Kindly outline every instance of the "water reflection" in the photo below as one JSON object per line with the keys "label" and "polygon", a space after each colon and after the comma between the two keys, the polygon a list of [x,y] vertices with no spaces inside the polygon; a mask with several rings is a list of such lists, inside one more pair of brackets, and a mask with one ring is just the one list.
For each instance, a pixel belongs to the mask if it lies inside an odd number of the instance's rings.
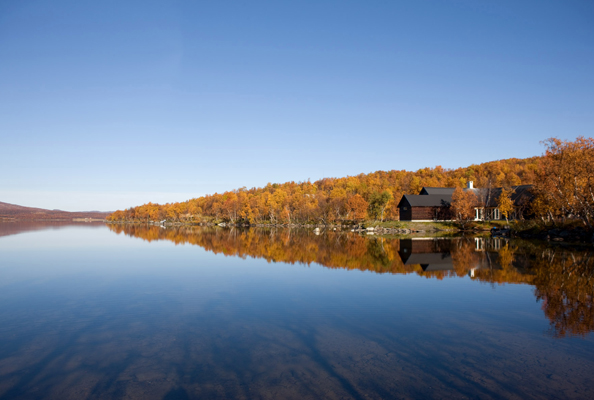
{"label": "water reflection", "polygon": [[179,244],[198,245],[211,252],[228,256],[262,258],[270,262],[318,264],[328,268],[342,268],[393,274],[416,274],[427,278],[442,279],[449,277],[469,277],[473,280],[495,285],[508,284],[526,284],[534,286],[534,293],[550,323],[550,333],[557,338],[569,336],[584,336],[594,330],[594,251],[590,248],[550,247],[546,245],[526,241],[484,237],[391,239],[356,235],[348,232],[326,231],[318,236],[307,230],[273,229],[228,229],[193,227],[165,228],[141,225],[109,225],[112,231],[143,239],[148,241],[167,240]]}
{"label": "water reflection", "polygon": [[[83,224],[19,235],[14,225],[9,236],[0,236],[0,399],[192,399],[215,398],[263,399],[376,398],[594,398],[594,337],[588,317],[591,306],[588,252],[479,238],[417,240],[370,238],[344,232],[321,232],[320,237],[304,230],[240,230],[112,226],[113,234],[105,225],[89,229]],[[175,247],[170,241],[197,245]],[[553,335],[545,334],[551,321]]]}
{"label": "water reflection", "polygon": [[102,222],[82,222],[60,221],[31,221],[9,220],[0,220],[0,237],[14,235],[34,231],[40,231],[49,229],[53,230],[76,227],[77,228],[88,228],[92,227],[97,228],[101,228],[106,225]]}

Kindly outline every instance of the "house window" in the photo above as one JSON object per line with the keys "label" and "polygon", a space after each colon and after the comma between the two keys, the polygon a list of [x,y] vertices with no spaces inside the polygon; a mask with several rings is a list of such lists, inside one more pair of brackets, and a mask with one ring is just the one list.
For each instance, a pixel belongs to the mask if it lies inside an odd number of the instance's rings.
{"label": "house window", "polygon": [[407,207],[403,207],[403,210],[406,211],[407,211]]}
{"label": "house window", "polygon": [[495,220],[499,220],[500,218],[500,214],[499,209],[495,208],[497,209],[494,209],[494,218]]}

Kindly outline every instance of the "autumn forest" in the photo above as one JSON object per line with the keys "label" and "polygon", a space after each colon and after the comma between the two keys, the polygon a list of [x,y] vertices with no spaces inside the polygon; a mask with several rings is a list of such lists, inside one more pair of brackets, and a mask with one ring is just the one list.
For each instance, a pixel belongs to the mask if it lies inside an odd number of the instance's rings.
{"label": "autumn forest", "polygon": [[[594,160],[594,138],[578,137],[574,142],[552,138],[544,141],[546,151],[543,156],[520,159],[515,158],[489,162],[458,169],[445,169],[440,166],[421,169],[415,172],[402,170],[382,171],[341,178],[326,178],[315,181],[269,183],[263,188],[245,188],[199,197],[183,202],[162,205],[150,203],[116,212],[108,216],[110,221],[146,222],[163,220],[190,223],[217,222],[257,224],[305,224],[309,223],[328,224],[359,222],[365,220],[395,220],[399,218],[398,202],[404,194],[418,194],[422,187],[441,187],[462,188],[471,180],[477,188],[490,188],[501,187],[508,197],[511,193],[511,187],[519,185],[534,185],[533,190],[535,197],[530,212],[543,220],[565,219],[569,218],[581,220],[588,228],[592,228],[594,213],[594,175],[591,170]],[[467,219],[474,217],[472,198],[466,209]],[[461,205],[454,200],[452,207],[456,210]]]}
{"label": "autumn forest", "polygon": [[372,219],[396,220],[398,216],[397,204],[403,194],[418,193],[423,186],[464,187],[468,181],[474,181],[475,186],[509,186],[534,183],[538,167],[539,157],[523,159],[510,159],[490,162],[452,170],[439,167],[422,169],[415,172],[401,170],[380,171],[341,178],[325,178],[314,182],[306,181],[302,182],[270,183],[261,188],[244,188],[196,198],[183,202],[160,205],[151,203],[114,213],[108,218],[112,221],[156,221],[163,220],[189,222],[215,221],[258,223],[278,223],[283,224],[317,222],[326,223]]}

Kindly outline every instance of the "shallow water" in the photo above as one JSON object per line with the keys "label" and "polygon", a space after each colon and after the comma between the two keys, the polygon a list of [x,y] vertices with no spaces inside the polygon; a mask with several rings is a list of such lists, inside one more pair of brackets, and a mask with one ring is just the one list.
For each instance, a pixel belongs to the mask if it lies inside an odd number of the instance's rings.
{"label": "shallow water", "polygon": [[444,398],[594,398],[593,259],[591,249],[550,248],[532,243],[477,238],[413,240],[364,237],[350,233],[273,230],[182,229],[94,224],[30,225],[0,222],[0,399],[175,399],[216,398],[293,399]]}

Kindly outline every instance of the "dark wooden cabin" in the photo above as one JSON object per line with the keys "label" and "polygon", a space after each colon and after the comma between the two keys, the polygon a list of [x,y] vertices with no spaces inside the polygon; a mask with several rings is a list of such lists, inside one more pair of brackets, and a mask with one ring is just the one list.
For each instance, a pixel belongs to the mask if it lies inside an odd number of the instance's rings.
{"label": "dark wooden cabin", "polygon": [[[455,188],[431,187],[423,187],[418,195],[404,195],[398,205],[401,221],[442,221],[451,220],[453,216],[450,207]],[[503,218],[498,208],[498,200],[503,188],[486,188],[482,189],[474,188],[470,181],[468,187],[463,190],[475,192],[478,201],[475,207],[475,220],[497,220]],[[509,219],[523,219],[530,216],[529,211],[529,206],[534,197],[532,193],[532,185],[521,185],[512,187],[511,199],[514,205],[514,209]]]}
{"label": "dark wooden cabin", "polygon": [[452,217],[450,207],[452,199],[452,195],[428,194],[421,195],[404,195],[398,205],[400,212],[400,221],[423,221],[446,220],[451,220]]}

